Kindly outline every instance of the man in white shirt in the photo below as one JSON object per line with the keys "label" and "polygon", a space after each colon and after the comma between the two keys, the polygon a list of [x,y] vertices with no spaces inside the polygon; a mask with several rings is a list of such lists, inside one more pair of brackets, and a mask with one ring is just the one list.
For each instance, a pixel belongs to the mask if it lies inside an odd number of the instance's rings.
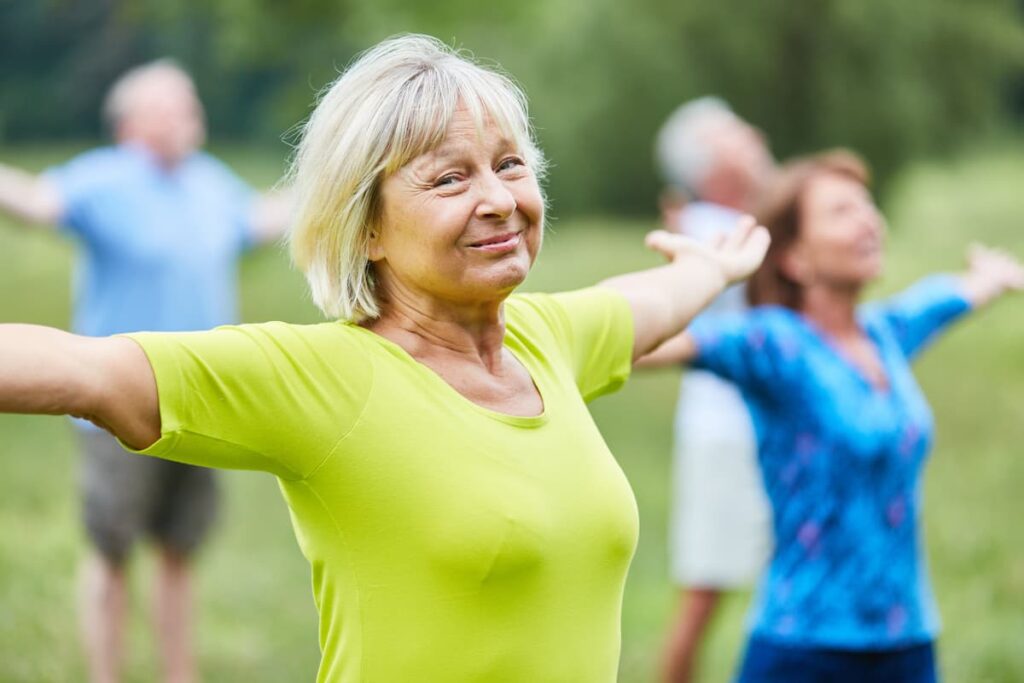
{"label": "man in white shirt", "polygon": [[[770,514],[757,465],[754,430],[740,393],[733,385],[704,371],[689,370],[682,381],[676,416],[673,473],[673,498],[670,525],[671,577],[683,590],[680,610],[669,635],[662,678],[669,683],[689,683],[699,647],[722,592],[748,585],[763,566],[771,547]],[[656,152],[660,168],[672,196],[694,199],[682,206],[663,206],[669,229],[709,242],[734,229],[742,215],[753,212],[759,195],[775,165],[761,133],[734,114],[727,104],[717,98],[705,97],[686,103],[674,111],[658,134]],[[713,315],[746,308],[745,293],[741,284],[727,290],[703,315]]]}

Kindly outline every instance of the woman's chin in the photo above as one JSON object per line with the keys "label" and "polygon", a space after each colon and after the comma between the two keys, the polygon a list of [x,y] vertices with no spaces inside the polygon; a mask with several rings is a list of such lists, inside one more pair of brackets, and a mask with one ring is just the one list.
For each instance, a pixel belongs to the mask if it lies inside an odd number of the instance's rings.
{"label": "woman's chin", "polygon": [[879,267],[866,268],[860,269],[855,272],[848,272],[841,276],[837,276],[829,280],[832,285],[842,290],[853,291],[861,291],[875,282],[883,275],[883,270],[880,265]]}
{"label": "woman's chin", "polygon": [[497,292],[511,292],[525,281],[530,271],[530,264],[522,259],[507,259],[497,263],[491,264],[486,268],[474,274],[472,289]]}
{"label": "woman's chin", "polygon": [[852,279],[862,286],[869,285],[883,276],[884,272],[884,260],[880,257],[875,257],[869,259],[862,263]]}

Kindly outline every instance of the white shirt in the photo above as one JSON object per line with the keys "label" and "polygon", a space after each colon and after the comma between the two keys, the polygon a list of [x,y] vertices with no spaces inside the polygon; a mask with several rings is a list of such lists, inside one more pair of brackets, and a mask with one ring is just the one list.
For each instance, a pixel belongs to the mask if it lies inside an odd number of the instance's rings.
{"label": "white shirt", "polygon": [[[750,433],[750,440],[754,438],[748,412],[739,391],[730,383],[704,370],[688,370],[683,379],[677,411],[677,433],[683,439],[690,430],[724,430],[728,432],[743,430]],[[743,214],[731,208],[708,202],[694,202],[686,206],[681,213],[679,228],[681,233],[703,242],[708,242],[719,235],[728,233],[737,227]],[[706,316],[747,310],[745,284],[741,283],[726,289],[700,316]]]}

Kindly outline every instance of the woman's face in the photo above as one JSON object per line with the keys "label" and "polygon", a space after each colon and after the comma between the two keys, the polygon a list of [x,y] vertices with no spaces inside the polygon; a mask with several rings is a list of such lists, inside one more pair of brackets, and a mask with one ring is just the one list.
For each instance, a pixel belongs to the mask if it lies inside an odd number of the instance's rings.
{"label": "woman's face", "polygon": [[470,114],[462,109],[458,110],[440,147],[417,157],[381,184],[381,214],[376,235],[371,241],[370,259],[374,262],[385,302],[398,297],[426,297],[441,302],[467,306],[501,300],[525,279],[541,246],[544,215],[543,201],[536,176],[527,165],[523,152],[490,121],[479,130]]}
{"label": "woman's face", "polygon": [[790,276],[805,286],[818,285],[857,290],[880,275],[883,267],[883,255],[884,221],[866,187],[855,179],[835,173],[823,173],[810,180],[800,200],[800,219],[799,236],[787,253]]}

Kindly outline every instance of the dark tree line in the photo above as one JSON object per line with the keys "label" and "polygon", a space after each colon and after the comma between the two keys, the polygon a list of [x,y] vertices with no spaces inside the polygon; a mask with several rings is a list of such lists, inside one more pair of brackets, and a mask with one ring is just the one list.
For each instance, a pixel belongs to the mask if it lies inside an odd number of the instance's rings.
{"label": "dark tree line", "polygon": [[388,35],[405,31],[425,31],[504,65],[527,89],[543,143],[553,163],[549,188],[557,213],[650,211],[659,185],[651,161],[652,138],[661,120],[681,101],[704,93],[718,94],[767,132],[779,156],[840,144],[857,148],[871,160],[882,182],[910,158],[941,152],[1018,121],[1024,113],[1024,14],[1019,0],[788,0],[779,3],[760,0],[520,0],[514,3],[483,3],[473,0],[421,3],[410,0],[206,0],[10,0],[0,3],[0,141],[96,137],[103,133],[98,111],[106,86],[131,64],[168,54],[194,72],[216,137],[276,141],[306,115],[314,96],[356,53]]}

